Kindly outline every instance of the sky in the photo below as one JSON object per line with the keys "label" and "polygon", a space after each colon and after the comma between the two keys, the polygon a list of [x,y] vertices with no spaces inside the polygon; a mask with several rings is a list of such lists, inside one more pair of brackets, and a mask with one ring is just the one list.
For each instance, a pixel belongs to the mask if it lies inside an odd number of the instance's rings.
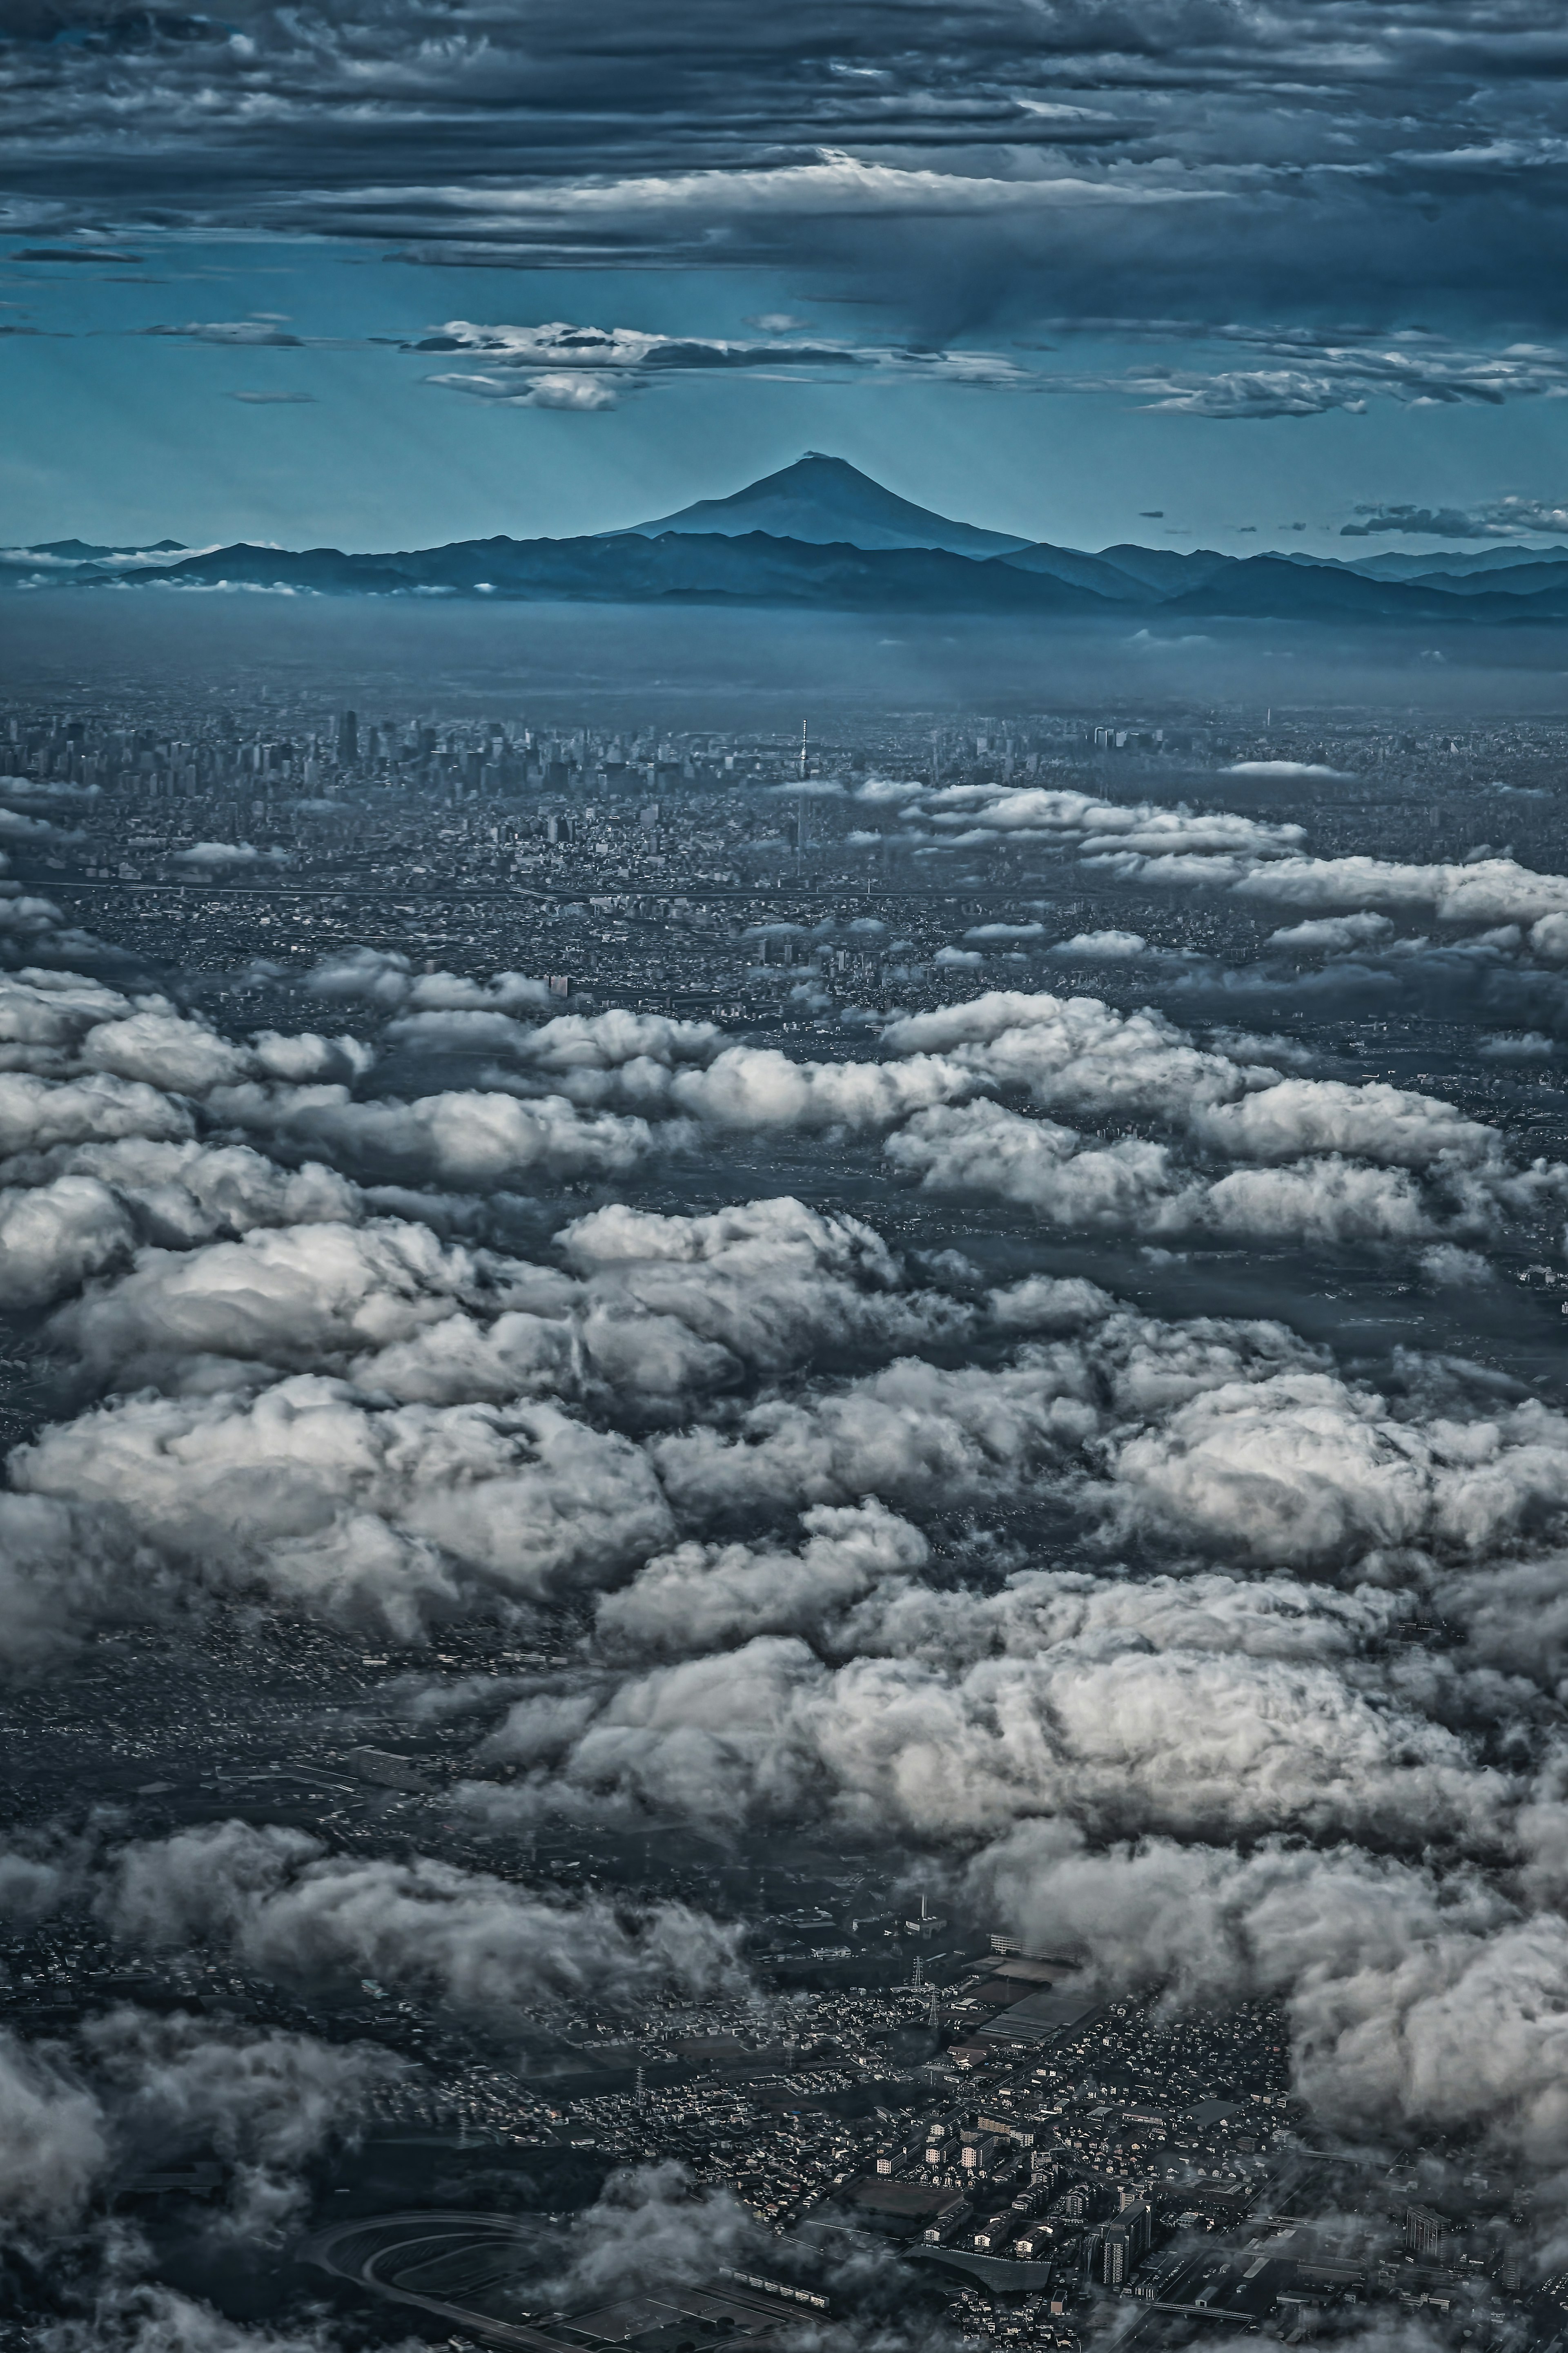
{"label": "sky", "polygon": [[1416,0],[1392,11],[1352,0],[981,0],[748,11],[595,1],[402,0],[127,14],[106,0],[0,0],[1,538],[405,546],[491,533],[567,535],[625,525],[738,487],[813,448],[844,456],[918,502],[997,528],[1068,543],[1304,547],[1334,554],[1556,538],[1568,531],[1567,30],[1543,0]]}

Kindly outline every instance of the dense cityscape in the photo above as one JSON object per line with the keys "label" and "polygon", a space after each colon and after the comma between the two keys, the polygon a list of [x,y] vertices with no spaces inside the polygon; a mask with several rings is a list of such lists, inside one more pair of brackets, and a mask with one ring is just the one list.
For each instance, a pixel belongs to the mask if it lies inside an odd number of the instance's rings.
{"label": "dense cityscape", "polygon": [[[1064,1913],[1056,1933],[1021,1935],[940,1841],[803,1815],[762,1835],[691,1810],[677,1784],[631,1804],[544,1798],[513,1722],[577,1725],[622,1641],[602,1579],[462,1606],[443,1569],[429,1619],[227,1578],[182,1599],[149,1552],[151,1584],[101,1609],[89,1647],[14,1687],[0,2025],[53,2098],[80,2075],[141,2083],[74,2227],[129,2233],[160,2280],[257,2325],[330,2324],[349,2341],[667,2353],[889,2316],[941,2341],[1178,2345],[1221,2323],[1290,2343],[1400,2318],[1444,2345],[1558,2346],[1568,2311],[1547,2184],[1475,2124],[1389,2128],[1315,2091],[1310,2038],[1287,1994],[1145,1961],[1120,1973]],[[579,1155],[435,1190],[368,1127],[353,1188],[311,1159],[358,1088],[374,1117],[460,1081],[462,1105],[540,1097],[524,1057],[547,1040],[582,1122],[655,1096],[606,1047],[723,1070],[726,1056],[809,1052],[847,1088],[915,1015],[1076,1005],[1074,1018],[1209,1020],[1215,1050],[1272,1058],[1247,1084],[1316,1067],[1331,1096],[1420,1085],[1552,1155],[1568,1145],[1551,983],[1527,970],[1524,928],[1495,922],[1463,947],[1543,1026],[1509,1050],[1473,1050],[1474,993],[1432,984],[1429,943],[1381,913],[1292,922],[1242,858],[1382,859],[1384,876],[1470,874],[1525,902],[1551,869],[1567,726],[1411,725],[1375,712],[1191,710],[1000,715],[827,714],[795,735],[358,712],[240,693],[190,704],[17,703],[3,715],[9,1187],[116,1186],[136,1232],[43,1280],[15,1272],[4,1426],[25,1484],[101,1372],[58,1285],[89,1314],[177,1257],[234,1249],[170,1203],[194,1153],[273,1155],[312,1219],[409,1219],[476,1250],[473,1298],[565,1298],[555,1257],[616,1207],[620,1185]],[[870,1219],[906,1255],[899,1276],[850,1219],[869,1291],[931,1283],[936,1362],[986,1280],[1083,1298],[1127,1274],[1126,1241],[970,1202],[962,1220],[868,1162],[854,1119],[716,1145],[679,1180],[646,1179],[649,1208],[790,1191]],[[1330,1334],[1344,1300],[1412,1349],[1459,1290],[1477,1357],[1546,1365],[1558,1306],[1552,1165],[1540,1157],[1486,1244],[1507,1293],[1438,1249],[1414,1284],[1366,1228],[1306,1229],[1310,1269],[1291,1312]],[[1066,1500],[1038,1505],[1004,1472],[925,1511],[942,1571],[994,1586],[1070,1539]],[[268,2138],[157,2086],[196,2065],[332,2082],[330,2119]],[[1421,1587],[1362,1641],[1363,1670],[1411,1688],[1463,1662],[1465,1636]],[[1141,1253],[1146,1295],[1191,1314],[1257,1280],[1247,1235]],[[26,2244],[5,2277],[7,2341],[52,2348],[73,2311],[70,2269]],[[463,1912],[466,1959],[351,1925],[375,1887]],[[623,1959],[605,1971],[515,1957],[518,1907],[552,1935],[585,1912]],[[658,1397],[590,1410],[647,1448],[687,1411]],[[1275,1024],[1336,987],[1309,1041],[1219,1025],[1244,995]],[[153,1383],[196,1400],[234,1377],[194,1324],[188,1369]],[[353,1377],[371,1410],[431,1396],[388,1358]],[[268,1908],[341,1890],[332,1932],[266,1928]],[[1163,1118],[1111,1104],[1104,1134],[1147,1153]],[[708,1939],[708,1960],[652,1960],[647,1938]],[[5,1268],[36,1268],[37,1228],[7,1229]],[[91,1141],[104,1119],[199,1145]],[[53,1006],[98,1027],[62,1060]],[[60,1087],[55,1143],[19,1139]],[[136,1191],[124,1154],[165,1155]]]}
{"label": "dense cityscape", "polygon": [[[980,721],[963,730],[930,713],[901,713],[772,738],[512,722],[382,718],[239,696],[216,712],[200,706],[121,712],[13,709],[0,724],[9,748],[14,931],[27,927],[26,893],[56,893],[84,927],[107,899],[124,943],[150,955],[177,910],[184,961],[196,965],[329,949],[333,941],[399,948],[415,929],[432,965],[453,948],[547,976],[557,996],[795,1027],[971,993],[976,970],[1024,965],[1036,940],[1058,955],[1130,898],[1125,872],[1078,865],[1069,893],[1047,839],[1025,825],[981,843],[962,825],[965,795],[1032,790],[1283,816],[1294,800],[1284,762],[1312,768],[1313,845],[1324,856],[1371,847],[1386,859],[1462,860],[1501,851],[1549,864],[1556,823],[1553,786],[1568,733],[1553,723],[1413,729],[1368,714],[1181,712],[1122,723],[1060,713]],[[1208,899],[1163,892],[1149,910],[1153,945],[1226,955],[1254,947],[1268,927]],[[947,797],[932,825],[916,799],[915,785]],[[1018,936],[986,938],[985,926],[1010,920]]]}

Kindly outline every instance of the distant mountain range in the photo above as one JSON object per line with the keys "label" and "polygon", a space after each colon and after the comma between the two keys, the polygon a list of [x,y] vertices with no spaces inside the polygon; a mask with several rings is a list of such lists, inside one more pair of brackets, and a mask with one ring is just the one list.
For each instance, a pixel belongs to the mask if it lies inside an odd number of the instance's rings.
{"label": "distant mountain range", "polygon": [[18,585],[248,586],[337,596],[433,596],[538,602],[676,603],[876,611],[1114,617],[1138,607],[1171,617],[1488,623],[1568,619],[1568,548],[1512,546],[1343,559],[1270,553],[1246,557],[1123,543],[1093,553],[1028,541],[951,520],[899,497],[843,459],[813,453],[740,491],[621,531],[563,540],[498,537],[390,554],[351,554],[329,547],[293,552],[243,543],[190,554],[170,540],[138,549],[106,549],[71,539],[0,553],[0,578]]}

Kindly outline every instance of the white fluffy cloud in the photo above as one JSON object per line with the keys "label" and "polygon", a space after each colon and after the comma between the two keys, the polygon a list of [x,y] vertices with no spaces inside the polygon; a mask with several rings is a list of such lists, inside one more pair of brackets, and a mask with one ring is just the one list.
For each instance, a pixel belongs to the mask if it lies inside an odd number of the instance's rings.
{"label": "white fluffy cloud", "polygon": [[[518,1701],[495,1745],[500,1753],[583,1794],[720,1822],[742,1814],[762,1821],[822,1814],[862,1833],[964,1841],[994,1835],[1020,1819],[1063,1815],[1097,1835],[1156,1831],[1235,1839],[1285,1826],[1322,1835],[1437,1837],[1490,1840],[1517,1792],[1475,1759],[1461,1737],[1422,1715],[1363,1695],[1341,1662],[1312,1659],[1310,1628],[1296,1627],[1296,1656],[1264,1634],[1248,1650],[1242,1627],[1163,1591],[1132,1588],[1096,1610],[1092,1595],[1038,1596],[1030,1641],[1005,1654],[941,1660],[873,1651],[829,1665],[798,1637],[757,1634],[722,1655],[708,1651],[616,1682],[587,1707],[565,1711],[551,1697]],[[670,1598],[689,1611],[702,1577],[732,1585],[732,1561],[684,1562],[686,1592]],[[1342,1644],[1347,1619],[1331,1610],[1331,1651]],[[1248,1596],[1237,1592],[1231,1618],[1245,1620]],[[931,1596],[927,1622],[940,1627],[941,1599]],[[1020,1633],[1030,1613],[1022,1597],[1016,1605]]]}
{"label": "white fluffy cloud", "polygon": [[[78,1400],[15,1455],[0,1510],[0,1618],[10,1659],[35,1669],[122,1600],[244,1596],[416,1639],[444,1613],[574,1609],[570,1668],[488,1694],[495,1736],[461,1801],[485,1812],[825,1824],[927,1846],[1010,1920],[1052,1923],[1105,1977],[1279,1989],[1292,2002],[1300,2075],[1332,2115],[1406,2128],[1468,2122],[1547,2151],[1563,2130],[1543,2083],[1568,1990],[1552,1914],[1568,1883],[1555,1712],[1568,1664],[1568,1420],[1461,1364],[1403,1357],[1384,1394],[1277,1323],[1144,1314],[1041,1268],[1039,1229],[1327,1252],[1374,1241],[1450,1285],[1489,1271],[1471,1245],[1561,1202],[1563,1172],[1514,1162],[1500,1133],[1432,1094],[1322,1078],[1284,1043],[1076,997],[1005,990],[889,1022],[858,1056],[805,1060],[657,1015],[556,1013],[537,982],[416,973],[406,959],[362,950],[318,967],[310,984],[375,1040],[268,1030],[237,1041],[173,1003],[37,973],[0,982],[0,1293],[16,1308],[68,1299],[44,1328]],[[137,1847],[116,1862],[105,1900],[116,1928],[153,1943],[213,1937],[258,1968],[380,1977],[481,2009],[739,1983],[731,1933],[679,1906],[562,1906],[440,1861],[340,1856],[297,1832],[227,1824]],[[101,2042],[89,2086],[19,2059],[14,2105],[52,2212],[76,2211],[138,2115],[151,2135],[223,2130],[264,2203],[290,2196],[283,2118],[311,2063],[279,2048],[247,2060],[145,2023]],[[905,1258],[874,1222],[785,1197],[679,1212],[624,1196],[655,1155],[679,1200],[681,1150],[813,1135],[935,1193],[975,1192],[1030,1212],[1005,1282],[956,1256]],[[1300,887],[1309,866],[1289,828],[1001,794],[930,807],[945,829],[1051,831],[1084,854],[1215,864]],[[1308,918],[1270,944],[1300,955],[1384,943],[1392,927],[1372,905]],[[254,2084],[247,2123],[211,2105],[226,2065]],[[1398,1638],[1412,1613],[1439,1613],[1449,1636],[1431,1650]],[[1467,2005],[1488,2021],[1494,2052],[1455,2052]],[[606,1190],[563,1211],[546,1188],[585,1176]],[[398,1093],[367,1086],[378,1047],[397,1056]],[[454,1086],[451,1054],[483,1056],[495,1074]]]}
{"label": "white fluffy cloud", "polygon": [[[887,1141],[888,1158],[932,1191],[988,1193],[1026,1207],[1063,1229],[1150,1225],[1154,1231],[1409,1244],[1450,1225],[1479,1230],[1564,1191],[1568,1171],[1539,1165],[1526,1172],[1510,1164],[1500,1134],[1441,1101],[1373,1081],[1357,1084],[1291,1075],[1213,1045],[1205,1050],[1156,1012],[1118,1013],[1097,999],[994,993],[952,1007],[893,1021],[883,1035],[892,1052],[932,1053],[972,1071],[978,1085],[1020,1088],[1039,1106],[1092,1119],[1141,1117],[1166,1134],[1101,1144],[1049,1119],[1028,1119],[991,1099],[940,1104],[916,1112]],[[1213,1163],[1277,1163],[1268,1174],[1247,1166],[1215,1177]]]}
{"label": "white fluffy cloud", "polygon": [[109,2148],[104,2116],[90,2091],[66,2073],[54,2058],[31,2052],[9,2034],[0,2038],[0,2212],[13,2231],[39,2226],[68,2229],[79,2217],[108,2161]]}
{"label": "white fluffy cloud", "polygon": [[527,1010],[548,1008],[552,1001],[547,983],[512,972],[497,973],[489,982],[475,981],[443,971],[415,974],[410,958],[401,953],[357,947],[321,959],[308,976],[306,985],[314,994],[330,998],[359,1000],[390,1008]]}
{"label": "white fluffy cloud", "polygon": [[584,1113],[558,1094],[524,1101],[496,1092],[457,1091],[405,1100],[355,1101],[345,1085],[267,1085],[249,1081],[216,1090],[210,1101],[214,1115],[247,1134],[310,1150],[361,1173],[467,1186],[494,1186],[538,1172],[555,1177],[626,1173],[647,1154],[655,1139],[644,1119]]}
{"label": "white fluffy cloud", "polygon": [[145,1544],[220,1590],[261,1589],[281,1602],[326,1613],[378,1618],[404,1638],[418,1632],[425,1611],[473,1593],[526,1601],[542,1599],[562,1581],[603,1584],[671,1535],[668,1504],[644,1457],[622,1438],[595,1431],[549,1406],[376,1407],[340,1382],[301,1374],[249,1395],[128,1398],[48,1430],[12,1458],[13,1481],[25,1494],[89,1505],[127,1545]]}
{"label": "white fluffy cloud", "polygon": [[300,1831],[229,1821],[126,1850],[103,1901],[117,1933],[154,1947],[184,1944],[194,1936],[223,1941],[254,1968],[299,1976],[364,1974],[473,2010],[515,2014],[572,1999],[632,2003],[668,1988],[696,1997],[742,1988],[738,1934],[677,1903],[621,1914],[605,1899],[552,1902],[511,1883],[420,1856],[407,1862],[334,1855]]}
{"label": "white fluffy cloud", "polygon": [[1271,1563],[1342,1563],[1381,1546],[1435,1545],[1460,1554],[1491,1551],[1568,1503],[1568,1422],[1532,1399],[1475,1420],[1400,1419],[1382,1399],[1323,1372],[1291,1369],[1252,1383],[1221,1382],[1180,1404],[1162,1423],[1130,1436],[1117,1447],[1115,1472],[1116,1509],[1185,1537]]}
{"label": "white fluffy cloud", "polygon": [[1284,856],[1305,838],[1299,824],[1273,822],[1228,812],[1195,812],[1184,806],[1112,804],[1078,790],[983,784],[937,788],[875,780],[861,788],[860,797],[872,802],[898,801],[905,817],[921,817],[934,827],[963,831],[967,843],[1013,837],[1062,842],[1092,856],[1114,849],[1154,856]]}
{"label": "white fluffy cloud", "polygon": [[1560,1915],[1524,1914],[1475,1873],[1447,1873],[1341,1846],[1321,1853],[1267,1843],[1248,1855],[1158,1840],[1094,1853],[1067,1825],[1025,1824],[978,1859],[973,1893],[1001,1907],[1023,1935],[1072,1942],[1110,1982],[1173,1983],[1208,2001],[1220,1993],[1281,1993],[1290,2008],[1299,2085],[1326,2119],[1352,2129],[1416,2133],[1479,2129],[1500,2157],[1556,2168],[1568,2152],[1568,2111],[1562,2095],[1561,2057],[1568,2027],[1568,1936]]}
{"label": "white fluffy cloud", "polygon": [[1238,1170],[1215,1181],[1197,1177],[1176,1163],[1168,1145],[1132,1137],[1096,1149],[1074,1130],[985,1103],[923,1113],[888,1140],[889,1160],[932,1192],[990,1195],[1030,1208],[1046,1223],[1068,1230],[1098,1229],[1283,1241],[1412,1243],[1432,1233],[1440,1212],[1429,1209],[1411,1177],[1379,1167],[1355,1166],[1333,1152],[1285,1167]]}
{"label": "white fluffy cloud", "polygon": [[1302,907],[1415,907],[1447,923],[1516,923],[1531,925],[1568,913],[1568,876],[1535,872],[1508,857],[1485,856],[1466,863],[1399,863],[1358,853],[1333,860],[1292,856],[1243,875],[1234,886],[1241,895],[1279,899]]}
{"label": "white fluffy cloud", "polygon": [[1301,954],[1335,953],[1381,944],[1393,936],[1394,926],[1390,919],[1378,913],[1360,913],[1346,915],[1307,920],[1290,926],[1279,928],[1269,934],[1266,945]]}
{"label": "white fluffy cloud", "polygon": [[1066,956],[1112,961],[1131,961],[1149,954],[1148,941],[1141,934],[1120,929],[1103,929],[1078,934],[1054,944],[1052,953]]}

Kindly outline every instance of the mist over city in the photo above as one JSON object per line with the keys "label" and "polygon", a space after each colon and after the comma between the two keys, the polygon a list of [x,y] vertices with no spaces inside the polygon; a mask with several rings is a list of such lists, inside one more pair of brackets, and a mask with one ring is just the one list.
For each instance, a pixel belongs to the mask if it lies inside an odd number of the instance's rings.
{"label": "mist over city", "polygon": [[239,0],[220,17],[101,0],[0,3],[0,2353],[1214,2353],[1240,2337],[1362,2353],[1568,2353],[1568,483],[1562,25],[1533,0],[904,0],[772,13],[528,0]]}

